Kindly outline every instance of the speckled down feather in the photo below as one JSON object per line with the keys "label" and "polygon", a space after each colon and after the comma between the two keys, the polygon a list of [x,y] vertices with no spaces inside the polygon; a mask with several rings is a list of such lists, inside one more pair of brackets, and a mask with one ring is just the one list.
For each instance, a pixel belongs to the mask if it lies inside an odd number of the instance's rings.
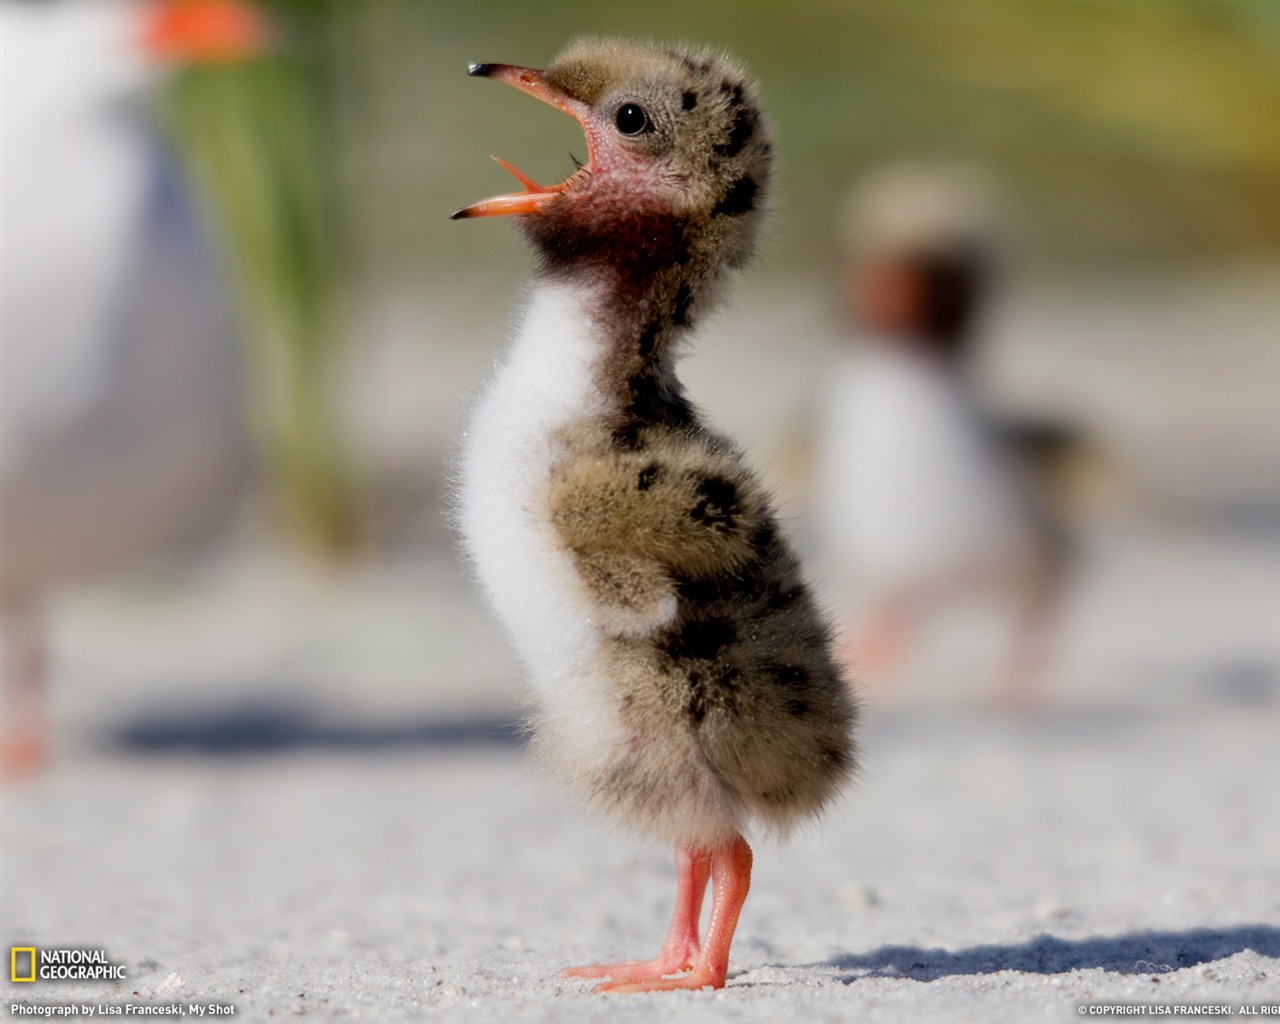
{"label": "speckled down feather", "polygon": [[460,521],[478,576],[525,659],[537,690],[534,749],[601,810],[642,831],[707,848],[728,842],[754,822],[781,833],[826,806],[855,770],[855,702],[831,655],[828,625],[805,586],[798,561],[779,530],[768,496],[734,445],[707,428],[677,381],[676,363],[683,341],[713,302],[725,270],[743,263],[754,247],[772,154],[753,88],[731,64],[708,53],[594,42],[577,46],[546,69],[545,77],[583,102],[610,105],[630,96],[653,112],[653,137],[644,141],[648,178],[623,177],[615,185],[577,177],[542,214],[519,219],[540,260],[529,312],[474,415],[463,458]]}

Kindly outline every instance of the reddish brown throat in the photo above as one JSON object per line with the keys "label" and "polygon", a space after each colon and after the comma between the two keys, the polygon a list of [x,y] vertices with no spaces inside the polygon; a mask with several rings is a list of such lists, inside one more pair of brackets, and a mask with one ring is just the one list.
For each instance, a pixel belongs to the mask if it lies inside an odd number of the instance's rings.
{"label": "reddish brown throat", "polygon": [[578,181],[588,179],[594,168],[594,150],[591,133],[587,125],[588,105],[549,84],[540,70],[504,64],[473,64],[468,67],[468,75],[491,78],[513,86],[570,115],[583,127],[587,139],[588,162],[563,182],[548,186],[540,185],[505,161],[495,156],[491,158],[515,177],[525,191],[501,195],[469,205],[451,215],[452,220],[507,215],[526,215],[542,213],[547,205]]}

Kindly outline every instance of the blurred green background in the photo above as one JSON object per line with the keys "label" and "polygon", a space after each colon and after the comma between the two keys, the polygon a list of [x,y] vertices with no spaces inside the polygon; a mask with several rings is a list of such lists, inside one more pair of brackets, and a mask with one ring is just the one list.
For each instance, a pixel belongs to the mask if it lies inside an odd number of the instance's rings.
{"label": "blurred green background", "polygon": [[[582,139],[570,120],[462,77],[467,62],[488,60],[543,66],[576,34],[597,34],[693,41],[729,50],[757,74],[781,144],[775,266],[804,273],[820,268],[833,252],[832,217],[851,180],[891,159],[977,158],[995,174],[1026,223],[1024,255],[1049,268],[1092,267],[1126,261],[1208,261],[1280,249],[1280,7],[1265,0],[1025,3],[992,1],[620,4],[567,2],[445,3],[377,0],[316,5],[332,19],[339,133],[354,252],[366,273],[393,273],[471,265],[478,254],[494,255],[485,234],[453,230],[442,215],[504,183],[502,172],[483,161],[492,150],[541,180],[561,179],[571,167],[566,151],[582,152]],[[497,259],[518,259],[506,245]]]}
{"label": "blurred green background", "polygon": [[[255,438],[257,479],[272,495],[271,529],[327,554],[376,549],[406,533],[440,542],[449,453],[471,392],[506,336],[530,262],[508,223],[451,223],[451,211],[510,187],[489,154],[502,156],[541,182],[563,179],[586,152],[578,126],[552,109],[464,74],[473,61],[546,66],[575,36],[612,35],[699,43],[731,52],[758,77],[779,154],[767,241],[742,296],[707,325],[687,372],[713,418],[770,461],[800,438],[823,361],[850,329],[838,308],[847,198],[858,183],[896,165],[974,165],[989,179],[1000,207],[1003,268],[983,359],[1016,405],[1080,420],[1113,446],[1181,435],[1154,456],[1221,464],[1224,450],[1243,467],[1280,458],[1257,411],[1274,404],[1258,383],[1270,357],[1263,342],[1280,254],[1280,5],[1268,0],[1071,0],[1054,3],[942,0],[843,2],[445,2],[441,0],[162,0],[34,4],[0,0],[12,23],[64,20],[68,38],[108,29],[95,59],[134,62],[127,85],[99,95],[84,61],[86,124],[137,154],[144,146],[112,111],[127,108],[146,134],[166,137],[201,202],[234,291],[244,368],[239,382]],[[266,45],[227,55],[142,52],[133,21],[147,12],[267,20]],[[136,182],[101,179],[73,196],[100,210],[124,209]],[[1123,359],[1142,364],[1151,410],[1118,388]],[[71,302],[80,283],[53,259],[43,284]],[[1236,401],[1219,409],[1200,385],[1208,373],[1230,385]],[[60,114],[29,103],[37,140]],[[52,184],[43,198],[58,217],[70,206]],[[118,265],[127,250],[103,241],[102,266]],[[32,291],[32,324],[48,327],[38,294]],[[35,98],[41,60],[20,84]],[[10,123],[23,108],[16,92],[7,102]],[[1174,312],[1167,298],[1184,294],[1188,311]]]}
{"label": "blurred green background", "polygon": [[[473,60],[544,66],[576,35],[611,35],[697,42],[731,52],[756,73],[779,141],[780,164],[764,261],[771,279],[834,288],[845,199],[856,181],[892,164],[968,162],[990,177],[1004,210],[1004,259],[1018,281],[1085,281],[1105,288],[1149,274],[1196,274],[1273,261],[1280,252],[1280,5],[1262,0],[1078,0],[1056,3],[941,0],[775,3],[432,2],[428,0],[271,0],[274,52],[249,63],[186,68],[168,83],[170,122],[229,240],[260,368],[256,381],[262,448],[296,532],[320,550],[348,549],[364,535],[363,478],[381,472],[352,448],[335,393],[343,343],[368,344],[361,334],[417,331],[446,380],[464,381],[483,361],[457,356],[458,345],[502,331],[494,309],[509,308],[528,259],[506,230],[449,222],[451,210],[509,187],[505,174],[486,159],[499,154],[539,181],[561,180],[585,152],[579,128],[556,111],[464,76]],[[361,327],[362,311],[384,309],[395,294],[418,296],[419,321]],[[420,399],[450,401],[445,387]]]}

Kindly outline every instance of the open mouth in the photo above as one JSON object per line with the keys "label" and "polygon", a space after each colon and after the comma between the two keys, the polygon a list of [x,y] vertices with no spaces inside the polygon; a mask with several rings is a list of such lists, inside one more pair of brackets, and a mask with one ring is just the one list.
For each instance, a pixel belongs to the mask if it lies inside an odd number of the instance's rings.
{"label": "open mouth", "polygon": [[[562,192],[577,182],[591,176],[593,164],[591,133],[586,131],[588,161],[563,182],[548,186],[540,185],[505,161],[493,156],[495,161],[512,175],[524,188],[523,192],[501,195],[470,205],[452,214],[451,220],[504,215],[539,213]],[[471,64],[468,69],[469,75],[496,79],[515,87],[570,115],[585,129],[588,106],[547,82],[542,71],[504,64]]]}

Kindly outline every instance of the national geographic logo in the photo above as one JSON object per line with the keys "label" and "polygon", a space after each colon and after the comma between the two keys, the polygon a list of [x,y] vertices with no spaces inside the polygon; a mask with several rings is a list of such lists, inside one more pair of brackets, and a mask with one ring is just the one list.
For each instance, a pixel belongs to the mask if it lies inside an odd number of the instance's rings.
{"label": "national geographic logo", "polygon": [[104,949],[84,948],[42,948],[13,946],[11,950],[11,983],[28,983],[38,981],[96,981],[123,980],[126,975],[126,966],[112,964]]}

